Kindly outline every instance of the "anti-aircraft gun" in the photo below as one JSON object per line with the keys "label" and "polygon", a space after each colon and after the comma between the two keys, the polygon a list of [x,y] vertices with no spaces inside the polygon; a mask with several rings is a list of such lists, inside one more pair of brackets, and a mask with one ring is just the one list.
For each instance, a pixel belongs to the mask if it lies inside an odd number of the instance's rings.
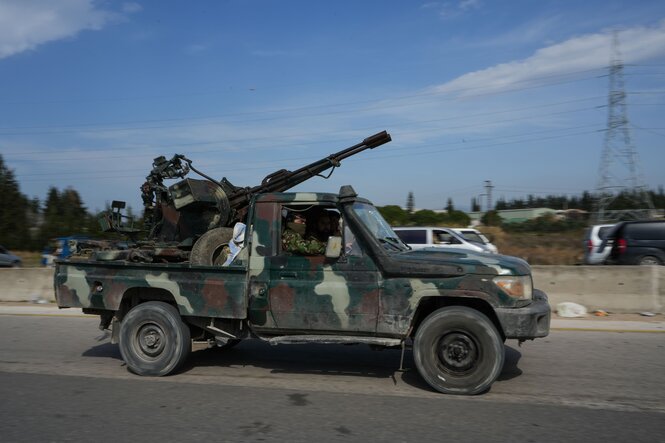
{"label": "anti-aircraft gun", "polygon": [[[146,241],[140,243],[144,252],[130,255],[134,260],[145,261],[158,257],[164,261],[180,261],[189,259],[193,263],[210,265],[218,263],[224,256],[224,246],[230,241],[233,225],[243,220],[252,197],[260,193],[283,192],[315,176],[328,178],[340,164],[342,160],[368,149],[372,149],[391,141],[391,137],[385,130],[366,138],[357,144],[293,171],[282,169],[266,176],[259,185],[252,187],[236,187],[225,178],[217,181],[193,167],[191,160],[179,154],[168,160],[162,156],[155,158],[151,171],[141,189],[145,213],[144,225],[148,232]],[[107,231],[127,233],[127,229],[112,221],[121,219],[119,215],[102,217]],[[191,171],[197,173],[206,180],[184,178]],[[169,187],[164,184],[165,179],[183,179]],[[328,169],[332,169],[327,176],[321,174]]]}

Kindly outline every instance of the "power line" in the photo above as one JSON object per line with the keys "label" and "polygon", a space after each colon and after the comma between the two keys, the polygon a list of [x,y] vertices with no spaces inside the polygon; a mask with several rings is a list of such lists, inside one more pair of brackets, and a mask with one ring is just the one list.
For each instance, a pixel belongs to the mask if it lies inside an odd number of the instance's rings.
{"label": "power line", "polygon": [[[472,146],[462,146],[458,148],[440,149],[418,152],[408,152],[404,154],[390,155],[382,155],[380,152],[370,158],[357,158],[354,162],[383,160],[390,158],[410,157],[442,153],[446,153],[464,150],[472,150],[492,148],[522,143],[535,142],[539,142],[575,136],[592,134],[600,132],[603,130],[593,130],[589,131],[583,131],[567,134],[561,134],[547,137],[543,137],[519,140],[507,142]],[[88,178],[95,179],[136,178],[136,175],[101,175],[94,173]],[[254,170],[273,170],[275,162],[271,162],[271,166],[261,167],[255,167],[233,168],[233,172],[238,172]],[[20,181],[30,182],[51,181],[58,178],[29,179]],[[443,144],[423,145],[427,147],[444,147],[449,146],[448,142]],[[85,173],[80,173],[75,175],[81,179]],[[74,174],[68,174],[63,177],[71,178]],[[312,157],[300,159],[312,161]],[[402,148],[402,150],[407,150],[410,148]]]}
{"label": "power line", "polygon": [[[82,128],[104,126],[178,122],[179,121],[191,121],[212,120],[246,116],[273,114],[278,115],[268,118],[258,118],[240,121],[243,122],[273,120],[283,118],[295,118],[292,116],[286,117],[282,114],[291,112],[306,111],[323,108],[344,107],[362,104],[377,104],[381,109],[406,107],[423,103],[389,104],[385,102],[404,100],[421,97],[427,97],[440,100],[441,96],[469,91],[487,89],[487,87],[475,87],[439,92],[430,92],[393,97],[333,104],[307,106],[238,113],[230,113],[213,116],[195,117],[183,117],[163,119],[154,119],[114,122],[106,124],[92,123],[83,123],[68,125],[46,125],[36,126],[0,127],[0,130],[20,130],[16,132],[5,132],[0,135],[19,135],[50,134],[80,132],[82,133],[124,131],[140,129],[161,129],[174,126],[132,127],[87,130],[74,128]],[[507,89],[491,92],[493,94],[513,92],[597,78],[594,76],[560,82],[548,83],[518,88]],[[306,118],[314,116],[324,116],[350,112],[347,108],[342,110],[319,113],[309,113],[299,118]],[[56,131],[21,132],[22,129],[41,129],[43,128],[66,128]],[[564,75],[569,76],[577,73],[564,74],[538,77],[528,80],[529,82],[543,78],[555,78]],[[477,97],[489,94],[487,93],[465,97]],[[375,107],[360,109],[360,111],[375,109]],[[576,73],[594,71],[598,69],[580,71]],[[238,123],[236,120],[231,123]],[[71,132],[67,128],[72,128]]]}
{"label": "power line", "polygon": [[[420,124],[427,123],[437,123],[462,119],[482,117],[543,108],[547,108],[566,104],[599,99],[599,96],[583,98],[516,108],[480,113],[463,115],[418,121],[410,121],[405,123],[391,124],[391,128],[403,126],[413,126],[414,123]],[[277,139],[301,138],[312,137],[322,138],[327,135],[339,133],[335,132],[328,131],[328,132],[297,134],[285,136],[278,136],[260,137],[221,141],[208,141],[182,144],[181,147],[226,143],[227,144],[264,140],[273,141]],[[130,150],[134,151],[139,148],[158,149],[165,149],[160,146],[150,145],[132,145],[124,147],[114,147],[109,149],[113,151],[124,150]],[[470,125],[445,128],[446,129],[460,129],[471,126],[476,127],[488,126],[492,124],[514,121],[527,120],[522,118],[518,119],[507,119],[491,122],[487,125]],[[288,147],[302,145],[306,143],[308,145],[335,142],[342,142],[347,140],[342,138],[335,140],[326,139],[322,141],[312,142],[304,142],[288,145]],[[561,111],[557,113],[551,113],[545,114],[548,116],[591,110],[598,106]],[[54,152],[51,150],[42,150],[38,151],[21,151],[18,155],[48,154]],[[359,128],[353,131],[358,132],[370,129],[375,129],[375,126],[368,128]],[[543,115],[529,115],[530,119],[540,117]],[[420,129],[409,133],[421,133],[423,129]],[[271,148],[277,147],[272,143]],[[198,152],[210,152],[207,150]]]}

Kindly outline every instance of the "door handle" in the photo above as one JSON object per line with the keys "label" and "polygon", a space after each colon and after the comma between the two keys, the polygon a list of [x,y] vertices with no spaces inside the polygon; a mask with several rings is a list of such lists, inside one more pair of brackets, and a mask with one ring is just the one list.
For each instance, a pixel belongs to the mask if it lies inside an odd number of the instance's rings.
{"label": "door handle", "polygon": [[297,278],[297,274],[294,272],[281,272],[279,275],[280,279],[295,279]]}

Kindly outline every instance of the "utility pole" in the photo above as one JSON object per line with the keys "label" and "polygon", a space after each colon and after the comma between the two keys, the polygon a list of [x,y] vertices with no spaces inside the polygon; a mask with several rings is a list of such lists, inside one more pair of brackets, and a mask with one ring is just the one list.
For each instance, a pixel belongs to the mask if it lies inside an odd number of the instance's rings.
{"label": "utility pole", "polygon": [[[626,97],[623,74],[623,65],[619,48],[618,32],[614,31],[612,41],[612,51],[609,74],[608,117],[600,165],[598,182],[596,192],[597,201],[595,219],[597,223],[619,220],[623,218],[649,218],[654,207],[640,173],[637,151],[631,141],[627,112]],[[630,210],[610,211],[609,207],[616,198],[621,194],[630,199],[635,208]]]}
{"label": "utility pole", "polygon": [[485,182],[485,186],[487,199],[487,210],[488,212],[492,210],[493,209],[492,202],[492,190],[493,186],[491,181],[490,180],[486,180]]}

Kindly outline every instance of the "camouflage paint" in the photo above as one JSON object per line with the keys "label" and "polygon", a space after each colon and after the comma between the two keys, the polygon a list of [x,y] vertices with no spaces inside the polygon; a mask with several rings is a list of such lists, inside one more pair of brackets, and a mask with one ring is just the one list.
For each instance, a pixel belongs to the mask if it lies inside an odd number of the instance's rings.
{"label": "camouflage paint", "polygon": [[[510,298],[491,281],[496,275],[530,275],[530,269],[524,261],[494,254],[476,254],[466,251],[388,251],[371,237],[348,208],[354,201],[340,201],[334,194],[294,193],[258,195],[250,205],[250,222],[246,242],[249,258],[243,265],[228,268],[190,267],[186,264],[134,264],[127,262],[58,262],[55,280],[58,306],[76,306],[116,311],[127,290],[138,288],[159,288],[172,294],[182,314],[190,316],[247,319],[254,331],[263,335],[298,334],[308,333],[392,337],[406,337],[419,305],[424,298],[450,296],[485,300],[491,306],[498,309],[518,308],[530,303]],[[292,255],[281,250],[282,209],[283,205],[317,205],[336,206],[354,232],[363,252],[359,256],[350,255],[337,258]],[[103,289],[95,291],[99,282]]]}
{"label": "camouflage paint", "polygon": [[130,290],[143,289],[163,289],[172,295],[181,314],[206,317],[242,319],[246,317],[246,270],[242,268],[221,268],[203,267],[191,268],[180,265],[155,265],[109,262],[66,263],[59,263],[56,269],[55,279],[56,299],[60,307],[72,307],[91,308],[114,311],[118,310],[124,295]]}

